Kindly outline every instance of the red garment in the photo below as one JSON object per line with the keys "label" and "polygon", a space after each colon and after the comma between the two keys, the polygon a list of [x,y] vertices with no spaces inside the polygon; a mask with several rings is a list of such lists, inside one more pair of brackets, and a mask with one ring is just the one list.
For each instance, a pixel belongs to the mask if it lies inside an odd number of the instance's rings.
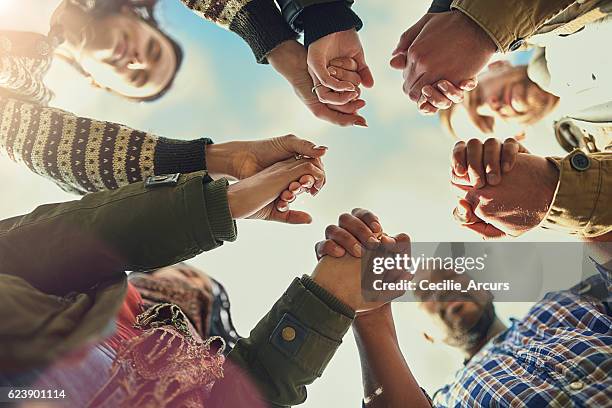
{"label": "red garment", "polygon": [[127,293],[123,303],[116,317],[116,326],[115,333],[105,341],[105,344],[109,346],[116,352],[120,349],[122,344],[127,340],[131,339],[143,333],[141,329],[134,327],[136,321],[136,317],[143,312],[143,301],[141,296],[137,289],[132,284],[128,283]]}

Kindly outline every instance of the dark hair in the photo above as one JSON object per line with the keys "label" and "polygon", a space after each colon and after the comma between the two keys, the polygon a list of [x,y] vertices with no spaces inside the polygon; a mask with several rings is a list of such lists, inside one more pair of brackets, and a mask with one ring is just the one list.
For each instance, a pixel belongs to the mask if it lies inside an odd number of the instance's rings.
{"label": "dark hair", "polygon": [[[107,0],[90,2],[86,0],[69,0],[75,5],[81,8],[87,13],[92,15],[103,16],[118,12],[122,6],[128,6],[146,23],[155,29],[166,39],[170,42],[176,59],[176,63],[174,73],[172,77],[164,87],[156,94],[146,97],[139,98],[135,97],[127,97],[126,99],[137,101],[148,102],[156,101],[166,94],[172,86],[183,61],[184,54],[182,48],[178,42],[160,29],[159,24],[154,16],[154,8],[158,0]],[[63,58],[78,71],[85,76],[89,76],[87,72],[82,68],[78,62],[73,59],[64,57]]]}

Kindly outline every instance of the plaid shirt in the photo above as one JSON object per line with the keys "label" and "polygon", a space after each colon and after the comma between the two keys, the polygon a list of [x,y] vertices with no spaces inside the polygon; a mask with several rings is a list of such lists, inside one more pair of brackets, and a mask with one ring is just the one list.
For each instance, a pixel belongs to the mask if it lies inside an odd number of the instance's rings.
{"label": "plaid shirt", "polygon": [[433,399],[433,406],[441,407],[612,407],[612,308],[610,293],[612,273],[598,266],[599,275],[592,276],[570,290],[550,293],[532,308],[523,320],[513,320],[510,328],[491,341],[456,374],[454,382],[437,391]]}

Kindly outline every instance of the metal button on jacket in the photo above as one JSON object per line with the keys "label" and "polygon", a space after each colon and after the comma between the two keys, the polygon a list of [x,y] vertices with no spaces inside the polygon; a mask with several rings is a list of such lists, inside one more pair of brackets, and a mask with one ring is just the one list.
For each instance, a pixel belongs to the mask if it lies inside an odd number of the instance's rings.
{"label": "metal button on jacket", "polygon": [[575,170],[580,171],[586,171],[590,166],[590,160],[587,155],[581,152],[578,152],[571,157],[570,161],[571,165]]}
{"label": "metal button on jacket", "polygon": [[290,342],[296,339],[296,332],[294,328],[290,326],[286,326],[282,331],[282,337],[285,341]]}
{"label": "metal button on jacket", "polygon": [[575,391],[581,390],[584,386],[584,383],[581,381],[575,381],[569,384],[570,389],[574,390]]}
{"label": "metal button on jacket", "polygon": [[524,45],[525,41],[523,38],[518,38],[510,44],[509,49],[511,51],[515,51],[522,47]]}

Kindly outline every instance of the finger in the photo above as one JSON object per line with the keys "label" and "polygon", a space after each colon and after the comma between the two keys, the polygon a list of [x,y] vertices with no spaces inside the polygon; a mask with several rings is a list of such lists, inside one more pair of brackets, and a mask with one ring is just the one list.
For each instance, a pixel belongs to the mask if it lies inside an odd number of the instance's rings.
{"label": "finger", "polygon": [[333,240],[337,244],[343,248],[353,256],[357,257],[361,257],[362,251],[362,246],[358,239],[348,231],[340,226],[331,225],[326,228],[325,233],[326,238]]}
{"label": "finger", "polygon": [[361,99],[357,99],[343,105],[328,105],[329,108],[338,112],[349,114],[354,114],[367,105],[365,101]]}
{"label": "finger", "polygon": [[313,187],[315,183],[315,178],[310,175],[304,175],[306,176],[302,176],[299,180],[299,182],[301,189],[305,189],[307,190]]}
{"label": "finger", "polygon": [[294,202],[297,196],[293,192],[286,190],[282,192],[279,198],[284,202],[289,203],[290,203]]}
{"label": "finger", "polygon": [[301,183],[297,181],[294,181],[290,183],[288,188],[287,190],[295,194],[299,194],[301,192],[302,188],[302,187]]}
{"label": "finger", "polygon": [[466,80],[460,82],[458,87],[464,91],[468,91],[468,92],[473,90],[477,87],[478,83],[478,82],[477,78],[474,78]]}
{"label": "finger", "polygon": [[395,49],[393,50],[392,55],[395,56],[401,53],[405,53],[410,47],[420,32],[420,30],[411,28],[406,31],[401,35],[398,43]]}
{"label": "finger", "polygon": [[351,214],[359,219],[369,227],[372,233],[376,234],[382,232],[383,230],[378,217],[372,212],[366,209],[360,208],[356,208],[351,211]]}
{"label": "finger", "polygon": [[470,139],[467,144],[467,167],[470,181],[475,188],[480,188],[486,185],[486,179],[485,170],[483,164],[483,146],[481,141],[477,139]]}
{"label": "finger", "polygon": [[325,60],[318,60],[316,61],[309,61],[309,66],[312,72],[316,77],[320,83],[326,87],[339,92],[355,91],[355,86],[351,83],[347,81],[342,81],[335,78],[331,75],[329,71]]}
{"label": "finger", "polygon": [[463,141],[457,141],[453,149],[452,156],[452,167],[454,172],[457,176],[462,177],[466,175],[468,171],[467,158],[467,144]]}
{"label": "finger", "polygon": [[407,56],[404,54],[399,54],[395,56],[390,60],[390,66],[395,69],[400,70],[402,70],[406,68],[407,64]]}
{"label": "finger", "polygon": [[365,56],[363,52],[355,57],[356,62],[358,63],[358,67],[357,71],[361,78],[362,85],[367,88],[372,88],[374,85],[374,78],[369,66],[366,61]]}
{"label": "finger", "polygon": [[[439,109],[447,109],[453,105],[453,101],[448,98],[438,90],[434,88],[434,87],[430,85],[426,85],[426,86],[422,88],[422,93],[426,98],[427,102],[428,102],[435,107]],[[421,102],[421,100],[418,101]]]}
{"label": "finger", "polygon": [[273,144],[278,143],[282,149],[286,151],[291,155],[298,154],[310,157],[322,157],[327,151],[329,147],[317,145],[310,141],[298,137],[294,135],[288,135],[273,139]]}
{"label": "finger", "polygon": [[480,221],[475,223],[463,226],[473,231],[480,235],[483,239],[487,240],[491,240],[500,239],[506,237],[505,233],[494,226],[483,221]]}
{"label": "finger", "polygon": [[405,82],[404,91],[409,97],[413,102],[417,102],[421,96],[423,87],[429,84],[430,81],[426,78],[424,74],[422,74],[412,83],[408,82],[410,81]]}
{"label": "finger", "polygon": [[368,242],[369,238],[376,236],[366,223],[357,217],[349,213],[345,213],[339,216],[338,226],[345,230],[355,238],[361,243],[364,244]]}
{"label": "finger", "polygon": [[312,218],[307,212],[292,210],[290,210],[280,214],[276,218],[275,216],[274,221],[276,221],[288,224],[297,225],[308,224],[312,223]]}
{"label": "finger", "polygon": [[313,114],[317,118],[342,127],[355,126],[367,126],[367,122],[362,116],[354,114],[346,114],[330,109],[326,104],[318,103],[315,105],[309,106],[309,108]]}
{"label": "finger", "polygon": [[444,96],[454,103],[459,103],[463,102],[464,97],[464,93],[462,89],[458,88],[448,80],[441,80],[436,83],[436,87],[441,91]]}
{"label": "finger", "polygon": [[498,185],[501,181],[501,143],[498,139],[490,138],[484,142],[483,151],[483,163],[485,170],[487,183],[492,186]]}
{"label": "finger", "polygon": [[396,242],[396,248],[397,252],[406,253],[408,253],[410,250],[411,241],[409,236],[405,233],[401,233],[397,235],[394,238]]}
{"label": "finger", "polygon": [[338,58],[334,59],[329,62],[329,65],[334,67],[341,68],[348,71],[357,71],[358,67],[358,65],[356,61],[352,58],[346,57],[341,57],[343,58]]}
{"label": "finger", "polygon": [[325,256],[330,256],[338,258],[342,257],[346,254],[346,250],[331,239],[327,239],[327,240],[319,242],[315,245],[315,252],[318,260]]}
{"label": "finger", "polygon": [[343,92],[337,92],[332,89],[325,87],[318,87],[315,92],[320,102],[327,104],[342,105],[354,100],[359,97],[359,92],[355,91]]}
{"label": "finger", "polygon": [[305,175],[311,175],[315,180],[314,188],[318,190],[322,187],[325,182],[325,172],[316,164],[317,162],[313,159],[301,159],[303,160],[296,161],[296,165],[292,169],[292,170],[288,175],[290,179],[296,180],[300,178]]}
{"label": "finger", "polygon": [[362,84],[362,79],[359,73],[355,71],[351,71],[339,68],[333,67],[329,67],[329,71],[331,75],[338,79],[350,82],[357,87]]}
{"label": "finger", "polygon": [[417,102],[417,107],[419,111],[422,115],[428,115],[426,116],[432,115],[438,112],[439,109],[434,106],[430,103],[428,101],[426,96],[422,94],[422,98]]}
{"label": "finger", "polygon": [[512,138],[507,138],[504,142],[502,146],[501,157],[502,168],[504,173],[510,172],[513,168],[516,162],[517,157],[521,146],[516,140]]}

